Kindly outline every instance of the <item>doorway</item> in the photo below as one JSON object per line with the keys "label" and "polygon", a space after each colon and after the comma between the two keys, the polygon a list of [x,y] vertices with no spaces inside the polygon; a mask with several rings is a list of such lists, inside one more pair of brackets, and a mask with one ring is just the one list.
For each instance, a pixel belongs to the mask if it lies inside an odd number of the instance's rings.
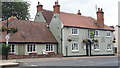
{"label": "doorway", "polygon": [[86,54],[87,56],[91,56],[91,45],[86,44]]}

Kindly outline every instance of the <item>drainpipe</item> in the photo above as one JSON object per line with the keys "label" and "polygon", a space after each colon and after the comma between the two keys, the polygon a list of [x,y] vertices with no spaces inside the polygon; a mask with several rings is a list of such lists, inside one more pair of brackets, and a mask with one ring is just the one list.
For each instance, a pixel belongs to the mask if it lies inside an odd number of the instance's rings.
{"label": "drainpipe", "polygon": [[64,25],[62,29],[61,27],[61,51],[62,55],[63,53],[62,49],[63,50],[62,46],[63,48],[63,33],[62,35],[63,31]]}

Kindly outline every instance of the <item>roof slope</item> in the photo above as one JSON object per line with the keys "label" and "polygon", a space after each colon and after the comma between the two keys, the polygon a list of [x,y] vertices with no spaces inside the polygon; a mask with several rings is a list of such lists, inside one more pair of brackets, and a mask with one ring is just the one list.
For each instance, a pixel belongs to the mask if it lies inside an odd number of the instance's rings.
{"label": "roof slope", "polygon": [[53,14],[53,12],[48,10],[43,10],[42,12],[44,17],[48,24],[49,24],[52,18]]}
{"label": "roof slope", "polygon": [[[101,29],[97,26],[97,22],[94,18],[90,17],[87,17],[75,14],[68,13],[62,12],[60,13],[60,17],[62,21],[62,22],[64,25],[65,26],[70,26],[77,27],[86,28],[97,29]],[[104,24],[104,29],[109,30],[114,30],[114,29],[105,25]]]}
{"label": "roof slope", "polygon": [[[44,42],[53,43],[57,43],[56,39],[54,37],[50,31],[47,27],[47,23],[32,22],[31,21],[19,20],[16,19],[15,21],[15,19],[13,20],[8,21],[10,22],[9,25],[9,27],[14,27],[18,29],[18,32],[14,34],[11,35],[9,41],[10,42],[41,42],[46,43]],[[2,38],[1,42],[5,42],[5,33],[2,34]]]}

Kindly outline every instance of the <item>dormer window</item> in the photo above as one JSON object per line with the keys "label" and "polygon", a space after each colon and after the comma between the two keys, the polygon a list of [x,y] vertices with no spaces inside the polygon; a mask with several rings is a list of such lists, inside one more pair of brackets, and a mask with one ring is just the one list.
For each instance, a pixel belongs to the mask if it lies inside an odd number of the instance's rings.
{"label": "dormer window", "polygon": [[79,29],[76,28],[72,28],[71,30],[71,34],[74,35],[78,35],[79,33]]}

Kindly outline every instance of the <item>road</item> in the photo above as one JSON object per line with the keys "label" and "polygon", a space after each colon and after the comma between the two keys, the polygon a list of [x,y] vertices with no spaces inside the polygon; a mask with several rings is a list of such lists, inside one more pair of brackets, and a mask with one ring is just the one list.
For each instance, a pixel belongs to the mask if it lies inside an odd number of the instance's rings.
{"label": "road", "polygon": [[[69,66],[72,66],[72,68],[76,67],[74,68],[78,67],[79,68],[79,67],[83,68],[85,67],[86,68],[88,67],[89,68],[91,67],[89,66],[94,66],[90,68],[92,68],[96,67],[94,68],[96,68],[97,65],[97,68],[100,68],[98,67],[102,68],[105,67],[106,68],[108,67],[105,66],[111,66],[109,67],[107,68],[111,68],[118,68],[114,66],[118,66],[118,57],[102,57],[100,58],[95,58],[81,59],[70,59],[70,58],[66,60],[51,61],[37,62],[27,62],[23,63],[25,62],[20,63],[19,67],[24,68],[24,67],[27,68],[31,68],[38,67],[38,68],[41,66],[47,66],[49,68],[49,66],[57,66],[57,68],[60,66],[67,66],[69,68],[71,68]],[[40,67],[42,68],[46,68],[47,67]],[[104,66],[102,67],[99,66]],[[55,67],[50,67],[53,68]]]}
{"label": "road", "polygon": [[[46,59],[44,57],[44,62],[43,59],[30,59],[33,61],[27,60],[26,59],[22,62],[20,62],[19,67],[10,67],[13,68],[118,68],[118,57],[117,56],[111,57],[107,56],[109,57],[96,57],[98,58],[94,57],[87,57],[83,58],[85,57],[81,58],[82,57],[78,58],[80,57],[76,58],[72,57],[59,59],[54,59],[50,60],[50,58]],[[47,61],[48,60],[50,61]]]}

